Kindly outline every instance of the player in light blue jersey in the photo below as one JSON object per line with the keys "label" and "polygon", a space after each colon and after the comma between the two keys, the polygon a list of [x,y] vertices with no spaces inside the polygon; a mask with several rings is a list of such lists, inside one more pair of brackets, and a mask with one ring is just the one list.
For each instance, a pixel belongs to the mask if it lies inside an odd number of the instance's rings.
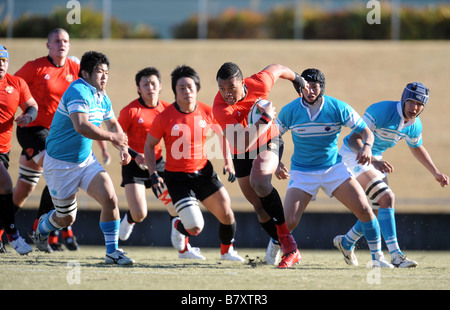
{"label": "player in light blue jersey", "polygon": [[[41,216],[35,235],[36,244],[39,250],[43,251],[47,250],[47,241],[49,233],[72,224],[75,220],[77,209],[76,193],[80,187],[101,205],[100,227],[105,236],[106,252],[105,263],[128,265],[133,263],[118,246],[118,237],[120,222],[120,218],[117,198],[112,181],[107,173],[96,159],[92,151],[92,140],[111,141],[120,151],[121,164],[129,164],[131,157],[128,152],[128,139],[114,115],[110,100],[105,92],[109,73],[109,61],[105,54],[93,51],[84,54],[80,63],[80,78],[71,84],[62,97],[52,122],[46,144],[46,152],[43,165],[44,174],[55,209]],[[101,122],[105,122],[107,130],[100,128]]]}
{"label": "player in light blue jersey", "polygon": [[[365,197],[364,191],[342,162],[338,150],[337,141],[343,125],[362,135],[367,142],[372,144],[374,138],[372,133],[354,109],[344,102],[329,96],[324,95],[325,85],[325,76],[319,69],[306,69],[301,75],[309,84],[309,93],[302,92],[302,97],[297,98],[282,108],[277,119],[277,124],[282,134],[291,130],[294,147],[294,152],[291,158],[291,168],[290,173],[281,163],[276,175],[280,179],[291,177],[289,183],[284,203],[286,223],[291,231],[297,226],[306,207],[311,200],[315,200],[317,192],[321,188],[331,197],[335,197],[355,214],[357,218],[361,221],[365,236],[368,241],[374,266],[394,268],[385,258],[381,250],[381,242],[380,229],[378,221]],[[370,162],[372,154],[370,147],[362,147],[359,153],[361,159]]]}
{"label": "player in light blue jersey", "polygon": [[[443,187],[448,186],[449,178],[438,170],[434,164],[429,154],[422,143],[422,125],[419,116],[428,102],[429,91],[426,86],[418,82],[408,83],[403,92],[401,101],[385,101],[373,104],[367,108],[363,119],[374,134],[375,138],[372,148],[373,159],[368,166],[359,162],[358,153],[365,140],[360,134],[354,132],[344,138],[344,143],[340,150],[343,160],[353,174],[364,189],[369,200],[378,218],[382,234],[391,256],[391,263],[395,266],[401,268],[415,267],[419,264],[404,255],[398,245],[395,218],[394,195],[388,184],[386,174],[394,171],[392,165],[382,159],[382,155],[386,150],[395,146],[400,140],[405,139],[414,156],[434,177],[437,182]],[[353,246],[362,235],[361,225],[358,221],[346,235],[339,235],[334,238],[334,245],[343,252],[345,260],[349,265],[358,265]]]}

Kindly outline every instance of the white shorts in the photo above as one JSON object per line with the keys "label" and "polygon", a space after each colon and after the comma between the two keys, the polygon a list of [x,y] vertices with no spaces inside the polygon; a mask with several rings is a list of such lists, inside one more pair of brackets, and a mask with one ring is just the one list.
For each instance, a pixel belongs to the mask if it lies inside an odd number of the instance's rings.
{"label": "white shorts", "polygon": [[43,173],[52,198],[59,199],[66,199],[77,193],[79,188],[81,188],[85,191],[87,191],[89,185],[93,178],[99,173],[105,171],[92,152],[91,154],[83,163],[74,163],[58,160],[53,158],[47,154],[45,156],[43,165],[44,171]]}
{"label": "white shorts", "polygon": [[288,188],[298,188],[313,196],[311,200],[315,200],[320,187],[329,197],[333,197],[332,193],[345,181],[351,176],[351,174],[344,163],[340,162],[329,168],[324,170],[310,171],[306,172],[297,170],[290,170],[290,179]]}
{"label": "white shorts", "polygon": [[[357,163],[356,156],[356,154],[344,144],[343,144],[338,153],[342,156],[342,160],[349,170],[356,178],[363,173],[370,170],[374,170],[380,174],[380,176],[384,177],[382,173],[378,170],[371,164],[367,165],[362,165]],[[378,159],[376,160],[381,160],[382,156],[374,156]]]}

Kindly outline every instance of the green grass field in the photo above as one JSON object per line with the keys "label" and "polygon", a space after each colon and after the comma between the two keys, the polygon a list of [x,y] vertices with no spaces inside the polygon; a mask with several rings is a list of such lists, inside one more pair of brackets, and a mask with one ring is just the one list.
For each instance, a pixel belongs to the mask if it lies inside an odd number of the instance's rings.
{"label": "green grass field", "polygon": [[123,249],[137,262],[132,266],[124,267],[105,265],[104,260],[104,246],[82,246],[80,250],[75,252],[68,251],[51,253],[33,252],[27,256],[19,256],[8,245],[9,253],[0,255],[0,290],[43,290],[47,289],[78,290],[254,290],[441,290],[450,290],[450,252],[410,251],[406,255],[419,262],[419,267],[412,269],[368,269],[366,265],[371,257],[367,250],[360,250],[356,252],[360,263],[358,267],[347,266],[339,252],[331,250],[302,250],[302,262],[290,269],[282,270],[263,264],[265,249],[237,249],[240,255],[246,258],[246,263],[236,262],[220,261],[219,249],[203,248],[202,253],[207,259],[203,261],[195,260],[182,260],[177,258],[177,252],[171,248],[149,247],[128,247]]}

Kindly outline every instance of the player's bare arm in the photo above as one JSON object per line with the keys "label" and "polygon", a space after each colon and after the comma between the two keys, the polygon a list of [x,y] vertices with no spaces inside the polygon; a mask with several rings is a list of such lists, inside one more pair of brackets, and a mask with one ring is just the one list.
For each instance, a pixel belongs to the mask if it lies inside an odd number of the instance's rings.
{"label": "player's bare arm", "polygon": [[229,174],[228,181],[232,183],[236,180],[234,165],[233,165],[231,153],[228,142],[222,130],[218,124],[211,126],[212,131],[216,134],[220,142],[220,145],[224,159],[224,163],[223,172],[224,176],[227,172]]}
{"label": "player's bare arm", "polygon": [[29,100],[19,105],[21,109],[24,113],[19,116],[15,119],[15,121],[18,126],[23,127],[27,125],[35,119],[37,115],[38,107],[38,106],[34,98],[30,98]]}
{"label": "player's bare arm", "polygon": [[263,70],[265,70],[270,71],[273,75],[275,79],[275,83],[279,78],[288,80],[292,82],[294,86],[294,87],[299,95],[301,94],[301,89],[305,89],[308,94],[309,92],[309,84],[300,75],[289,68],[283,65],[279,64],[272,64],[268,66]]}
{"label": "player's bare arm", "polygon": [[447,186],[449,183],[449,177],[446,175],[440,172],[433,162],[431,158],[431,157],[426,149],[422,144],[420,147],[414,148],[410,147],[410,149],[415,158],[432,174],[437,182],[443,187]]}
{"label": "player's bare arm", "polygon": [[88,114],[76,112],[71,114],[70,117],[74,126],[74,129],[80,134],[88,138],[95,140],[104,140],[112,142],[113,145],[120,150],[121,164],[125,164],[131,160],[131,158],[127,151],[128,145],[128,139],[125,133],[121,130],[120,126],[115,118],[105,122],[108,130],[105,130],[101,128],[96,126],[89,121]]}
{"label": "player's bare arm", "polygon": [[152,185],[152,189],[156,197],[158,198],[158,193],[161,194],[164,187],[164,182],[162,178],[158,174],[156,170],[156,165],[155,146],[159,143],[160,139],[158,139],[149,134],[148,133],[144,147],[144,152],[145,162],[148,168],[149,174],[151,177]]}
{"label": "player's bare arm", "polygon": [[360,164],[370,164],[374,159],[372,155],[372,151],[371,149],[373,145],[374,141],[374,136],[371,130],[367,127],[360,133],[353,133],[348,140],[348,144],[351,149],[357,156],[357,162]]}

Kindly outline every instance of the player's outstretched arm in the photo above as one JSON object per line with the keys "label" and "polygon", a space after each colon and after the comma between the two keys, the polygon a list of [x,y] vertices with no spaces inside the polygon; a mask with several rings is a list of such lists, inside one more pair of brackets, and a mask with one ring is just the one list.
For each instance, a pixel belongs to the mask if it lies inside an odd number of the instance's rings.
{"label": "player's outstretched arm", "polygon": [[414,156],[434,177],[437,182],[443,187],[447,186],[449,183],[449,177],[446,175],[440,172],[434,164],[431,158],[431,157],[426,149],[422,144],[421,146],[420,146],[416,148],[410,147],[410,149]]}

